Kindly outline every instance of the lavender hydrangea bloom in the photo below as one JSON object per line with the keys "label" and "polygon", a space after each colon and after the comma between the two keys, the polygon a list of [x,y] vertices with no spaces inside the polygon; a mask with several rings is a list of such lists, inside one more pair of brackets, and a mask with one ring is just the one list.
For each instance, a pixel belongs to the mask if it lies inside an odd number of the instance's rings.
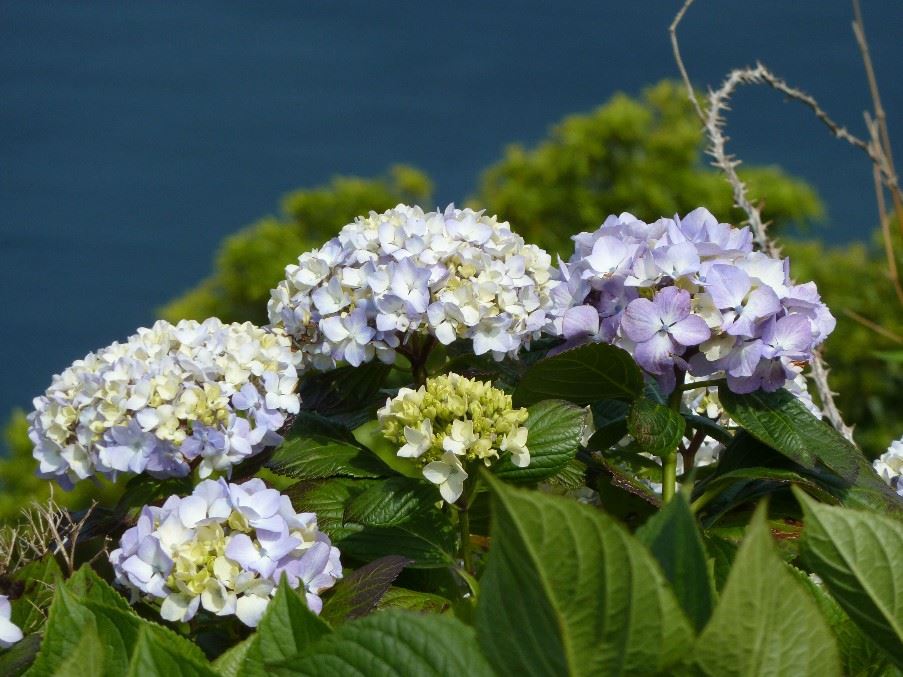
{"label": "lavender hydrangea bloom", "polygon": [[392,363],[398,350],[404,352],[413,335],[429,335],[446,345],[460,339],[472,340],[475,354],[490,353],[499,360],[541,335],[553,303],[551,295],[560,282],[552,279],[551,258],[543,249],[525,243],[506,223],[469,209],[457,210],[453,205],[441,212],[425,212],[418,207],[398,206],[381,214],[373,213],[345,226],[337,236],[319,249],[300,255],[297,264],[286,266],[286,277],[272,292],[268,308],[271,324],[286,330],[297,342],[306,362],[319,369],[330,369],[342,361],[354,366],[377,359]]}
{"label": "lavender hydrangea bloom", "polygon": [[794,285],[789,278],[789,262],[753,251],[750,231],[718,222],[706,209],[698,208],[685,216],[645,223],[628,213],[608,217],[596,232],[575,235],[575,254],[560,265],[559,284],[551,294],[555,305],[546,330],[565,339],[558,351],[589,341],[612,343],[630,351],[640,365],[658,379],[665,391],[671,390],[679,370],[693,376],[724,375],[730,388],[738,392],[779,388],[799,374],[803,365],[812,359],[813,351],[832,331],[836,322],[811,283]]}
{"label": "lavender hydrangea bloom", "polygon": [[276,330],[265,330],[248,323],[227,325],[214,318],[201,323],[186,320],[175,325],[160,321],[150,329],[142,328],[124,343],[115,343],[78,361],[56,377],[44,395],[35,399],[29,430],[41,477],[56,480],[66,489],[98,472],[114,480],[121,473],[145,473],[158,477],[186,476],[195,465],[203,478],[215,471],[228,474],[233,465],[281,441],[277,431],[284,425],[287,415],[298,412],[301,404],[296,392],[298,359],[293,352],[290,338]]}
{"label": "lavender hydrangea bloom", "polygon": [[684,290],[673,287],[666,287],[656,294],[652,301],[639,297],[627,306],[621,324],[622,331],[635,345],[635,356],[639,364],[652,374],[660,375],[673,368],[676,358],[683,354],[687,347],[699,345],[710,337],[711,332],[703,319],[690,313],[691,295]]}
{"label": "lavender hydrangea bloom", "polygon": [[117,548],[110,555],[117,582],[131,590],[134,599],[140,596],[160,601],[161,616],[167,620],[181,622],[191,620],[200,608],[219,616],[234,615],[252,628],[257,625],[281,578],[285,576],[290,586],[304,591],[310,609],[318,614],[322,607],[320,593],[332,587],[342,574],[339,551],[319,529],[314,513],[296,513],[287,497],[268,487],[258,478],[240,484],[228,484],[223,480],[205,480],[198,484],[192,494],[182,498],[173,495],[160,508],[144,507],[136,525],[124,533]]}

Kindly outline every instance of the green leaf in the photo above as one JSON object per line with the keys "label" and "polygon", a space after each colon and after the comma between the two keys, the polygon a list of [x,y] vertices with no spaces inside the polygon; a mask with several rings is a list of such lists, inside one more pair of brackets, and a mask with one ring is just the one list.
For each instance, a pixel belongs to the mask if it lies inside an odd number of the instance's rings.
{"label": "green leaf", "polygon": [[698,630],[702,629],[710,617],[713,605],[713,591],[708,569],[706,551],[695,518],[683,493],[678,493],[663,509],[654,515],[636,532],[636,536],[647,546],[661,566],[687,616]]}
{"label": "green leaf", "polygon": [[[221,677],[251,677],[251,675],[265,674],[263,665],[259,660],[258,636],[254,634],[235,645],[218,657],[212,664],[214,671]],[[252,666],[249,658],[253,649],[258,649],[257,656],[258,662]]]}
{"label": "green leaf", "polygon": [[[86,626],[73,649],[52,673],[39,673],[43,675],[53,675],[53,677],[81,677],[105,674],[110,674],[109,671],[105,672],[106,665],[104,646],[96,628],[92,626]],[[27,674],[39,674],[31,672]]]}
{"label": "green leaf", "polygon": [[310,610],[298,592],[289,587],[287,580],[283,577],[274,597],[268,605],[258,627],[259,649],[263,661],[268,664],[278,662],[301,653],[318,640],[331,632],[329,625]]}
{"label": "green leaf", "polygon": [[398,556],[388,556],[370,563],[356,570],[339,581],[324,604],[320,617],[330,624],[337,624],[367,615],[375,608],[391,585],[409,562],[406,558]]}
{"label": "green leaf", "polygon": [[32,634],[25,637],[7,650],[0,652],[0,675],[7,677],[18,677],[27,671],[34,661],[39,651],[42,637],[38,634]]}
{"label": "green leaf", "polygon": [[215,672],[204,662],[196,661],[186,656],[154,632],[151,626],[142,626],[138,634],[134,651],[127,673],[116,673],[125,674],[129,677],[215,677]]}
{"label": "green leaf", "polygon": [[703,537],[707,553],[711,561],[711,568],[716,590],[720,593],[726,584],[727,580],[738,550],[738,545],[734,541],[706,532]]}
{"label": "green leaf", "polygon": [[715,610],[694,648],[695,667],[701,674],[719,677],[766,675],[784,675],[826,677],[841,674],[838,653],[830,630],[813,601],[776,554],[765,521],[765,512],[763,504],[753,518]]}
{"label": "green leaf", "polygon": [[487,657],[500,674],[546,675],[652,674],[664,671],[681,659],[692,636],[691,628],[653,557],[626,529],[602,512],[562,498],[507,487],[486,473],[485,477],[493,493],[492,545],[482,580],[476,615],[477,636]]}
{"label": "green leaf", "polygon": [[277,449],[266,465],[273,472],[305,480],[326,478],[340,476],[358,478],[370,478],[381,477],[391,474],[391,470],[375,455],[357,442],[348,430],[312,414],[306,413],[299,416],[288,439]]}
{"label": "green leaf", "polygon": [[380,600],[377,606],[378,609],[401,609],[424,613],[440,614],[450,609],[452,605],[451,601],[438,595],[393,586],[389,588]]}
{"label": "green leaf", "polygon": [[[200,649],[190,641],[166,628],[140,617],[114,600],[117,593],[98,577],[84,569],[73,578],[72,585],[57,585],[40,652],[30,673],[35,675],[52,674],[63,665],[81,640],[82,633],[89,629],[95,631],[103,646],[104,675],[121,675],[127,672],[140,636],[144,633],[152,635],[155,642],[166,646],[168,652],[181,656],[185,661],[202,666],[207,662]],[[75,592],[83,592],[86,597],[79,597]]]}
{"label": "green leaf", "polygon": [[14,582],[22,586],[21,594],[12,604],[11,621],[23,630],[23,634],[28,634],[39,629],[45,618],[44,614],[51,603],[54,595],[54,589],[57,582],[63,579],[63,575],[53,555],[48,553],[41,559],[30,563],[15,572],[11,577]]}
{"label": "green leaf", "polygon": [[527,444],[530,454],[530,465],[522,468],[515,466],[507,456],[495,466],[494,471],[497,476],[510,482],[536,482],[554,476],[563,469],[575,456],[586,425],[587,411],[582,408],[561,400],[545,400],[529,407],[526,425],[528,429],[528,439]]}
{"label": "green leaf", "polygon": [[647,453],[660,457],[676,453],[678,444],[681,440],[686,426],[686,421],[679,413],[669,408],[646,399],[638,399],[632,405],[627,420],[628,430],[642,450]]}
{"label": "green leaf", "polygon": [[132,609],[126,599],[102,579],[97,574],[89,565],[85,564],[70,578],[66,582],[66,587],[83,602],[90,601],[118,609],[127,613],[132,613]]}
{"label": "green leaf", "polygon": [[832,493],[816,482],[811,479],[791,470],[771,467],[744,467],[714,476],[706,486],[706,491],[712,491],[724,486],[740,481],[746,482],[755,481],[772,483],[776,487],[799,486],[823,502],[835,503],[839,501]]}
{"label": "green leaf", "polygon": [[854,624],[840,606],[828,593],[822,583],[817,583],[805,572],[793,567],[789,568],[803,584],[815,601],[835,637],[843,665],[843,674],[861,677],[878,677],[887,674],[890,667],[890,660],[886,653],[881,649]]}
{"label": "green leaf", "polygon": [[347,366],[326,372],[308,372],[302,380],[299,388],[302,410],[315,412],[349,428],[355,428],[371,418],[377,407],[384,402],[385,397],[380,391],[391,369],[390,365],[375,360],[358,367]]}
{"label": "green leaf", "polygon": [[618,399],[631,401],[639,397],[643,391],[643,376],[632,357],[625,350],[606,344],[588,344],[539,361],[528,370],[515,390],[514,399],[516,406],[527,406],[546,399],[563,399],[583,406],[602,399]]}
{"label": "green leaf", "polygon": [[325,480],[298,483],[287,489],[284,493],[289,496],[295,509],[300,512],[313,512],[317,514],[318,526],[334,540],[338,540],[358,529],[344,527],[344,516],[346,507],[351,500],[368,489],[379,484],[377,480],[359,480],[344,478],[334,478]]}
{"label": "green leaf", "polygon": [[131,478],[126,484],[123,492],[113,511],[113,515],[119,517],[124,516],[129,510],[153,504],[169,496],[190,493],[193,488],[190,477],[158,479],[145,474],[140,474]]}
{"label": "green leaf", "polygon": [[[53,675],[77,650],[84,634],[97,631],[97,626],[93,614],[78,602],[74,596],[63,586],[57,586],[49,613],[41,648],[35,661],[27,675]],[[82,650],[89,651],[88,647]]]}
{"label": "green leaf", "polygon": [[343,554],[365,561],[370,561],[389,555],[399,555],[411,560],[409,568],[441,568],[454,564],[454,558],[451,553],[455,551],[456,533],[447,515],[434,509],[400,525],[388,527],[365,527],[344,537],[338,544]]}
{"label": "green leaf", "polygon": [[755,437],[805,468],[814,469],[819,461],[850,483],[855,479],[859,471],[860,451],[830,426],[814,417],[796,397],[785,390],[770,393],[759,391],[744,395],[735,394],[726,387],[719,387],[719,398],[729,416]]}
{"label": "green leaf", "polygon": [[729,430],[706,416],[685,413],[681,415],[686,419],[687,426],[695,430],[701,430],[705,432],[707,436],[723,444],[729,444],[733,436]]}
{"label": "green leaf", "polygon": [[273,674],[289,676],[332,677],[339,675],[366,675],[370,677],[396,677],[401,674],[422,677],[492,677],[494,674],[479,650],[472,628],[453,617],[415,614],[396,610],[388,610],[342,626],[338,631],[322,639],[304,654],[290,659],[279,666],[274,666]]}
{"label": "green leaf", "polygon": [[597,429],[590,438],[587,444],[587,448],[591,450],[605,451],[616,444],[628,434],[627,417],[607,423],[602,427]]}
{"label": "green leaf", "polygon": [[401,524],[425,511],[434,511],[437,500],[436,487],[422,479],[418,480],[404,477],[392,477],[380,482],[374,483],[367,489],[349,500],[344,513],[344,522],[372,526],[392,526]]}
{"label": "green leaf", "polygon": [[820,577],[849,617],[877,644],[885,649],[899,667],[903,670],[903,586],[900,581],[903,568],[903,523],[880,514],[822,505],[797,491],[797,497],[803,507],[805,515],[803,535],[800,544],[802,562]]}

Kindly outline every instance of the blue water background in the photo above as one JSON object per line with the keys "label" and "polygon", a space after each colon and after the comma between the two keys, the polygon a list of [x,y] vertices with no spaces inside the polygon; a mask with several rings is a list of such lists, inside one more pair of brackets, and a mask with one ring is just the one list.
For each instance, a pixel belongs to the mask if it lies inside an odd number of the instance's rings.
{"label": "blue water background", "polygon": [[[560,116],[593,108],[619,89],[636,94],[645,84],[676,75],[666,30],[679,1],[627,0],[616,2],[226,2],[9,2],[0,2],[0,288],[4,304],[0,319],[0,418],[12,405],[26,406],[67,363],[152,321],[155,309],[208,274],[215,245],[225,235],[277,208],[279,195],[295,187],[320,184],[336,174],[375,175],[396,161],[415,164],[435,178],[437,204],[462,200],[475,189],[479,171],[498,158],[507,143],[537,141]],[[850,27],[851,11],[848,2],[820,0],[699,0],[683,26],[683,46],[689,68],[698,85],[718,83],[729,68],[760,60],[817,96],[829,112],[861,134],[868,93]],[[807,112],[766,91],[744,91],[737,99],[730,127],[734,150],[748,163],[776,163],[814,183],[829,206],[829,219],[817,234],[837,244],[868,236],[876,221],[870,170],[858,151],[830,139]],[[891,129],[903,136],[903,4],[898,0],[862,0]]]}

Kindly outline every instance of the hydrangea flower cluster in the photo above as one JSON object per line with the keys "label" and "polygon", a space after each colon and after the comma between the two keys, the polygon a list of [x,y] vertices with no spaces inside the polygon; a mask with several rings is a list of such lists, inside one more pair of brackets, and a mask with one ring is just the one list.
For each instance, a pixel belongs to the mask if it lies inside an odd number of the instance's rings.
{"label": "hydrangea flower cluster", "polygon": [[460,210],[450,206],[443,212],[424,212],[421,208],[400,205],[381,214],[373,213],[348,225],[322,248],[301,254],[297,264],[286,266],[286,278],[272,292],[268,307],[271,324],[285,329],[296,340],[307,360],[319,369],[330,369],[341,360],[355,366],[376,358],[392,363],[398,350],[414,332],[429,335],[446,345],[458,339],[472,339],[475,354],[492,353],[498,360],[536,338],[548,321],[547,312],[551,304],[550,291],[559,283],[551,279],[550,255],[513,233],[507,223],[468,209]]}
{"label": "hydrangea flower cluster", "polygon": [[664,390],[670,392],[675,385],[675,367],[697,376],[724,374],[731,390],[744,394],[761,388],[772,392],[794,377],[835,326],[835,320],[821,300],[814,283],[794,285],[789,278],[789,260],[773,258],[753,250],[750,230],[719,223],[709,211],[699,208],[684,216],[644,223],[628,213],[609,217],[597,231],[575,235],[575,253],[561,268],[562,284],[553,291],[558,311],[553,326],[556,334],[566,337],[565,347],[589,341],[614,343],[628,350],[645,370],[656,377]]}
{"label": "hydrangea flower cluster", "polygon": [[527,419],[527,409],[513,409],[511,396],[485,382],[478,381],[452,373],[429,379],[418,389],[403,388],[378,411],[378,418],[385,438],[400,446],[397,456],[414,459],[422,464],[424,478],[438,486],[443,499],[452,504],[462,495],[464,483],[468,476],[464,466],[470,462],[481,461],[488,466],[504,455],[508,455],[515,466],[526,467],[531,462],[527,444],[528,430],[523,425]]}
{"label": "hydrangea flower cluster", "polygon": [[23,638],[23,634],[20,628],[11,621],[11,605],[6,595],[0,595],[0,648],[8,648],[19,641]]}
{"label": "hydrangea flower cluster", "polygon": [[29,430],[41,478],[56,479],[65,489],[97,472],[114,479],[120,473],[147,473],[157,477],[186,476],[196,463],[202,478],[214,471],[228,472],[232,465],[282,440],[277,432],[285,423],[287,414],[299,412],[300,400],[296,393],[298,360],[291,348],[291,340],[282,333],[264,330],[251,324],[224,324],[213,317],[203,322],[183,321],[175,325],[163,321],[139,330],[124,343],[117,343],[78,360],[54,379],[44,395],[35,399]]}
{"label": "hydrangea flower cluster", "polygon": [[137,523],[123,534],[119,547],[109,555],[117,581],[131,590],[134,599],[142,595],[161,601],[161,616],[169,621],[187,622],[202,608],[218,616],[235,615],[248,626],[256,627],[283,575],[292,588],[303,588],[309,608],[318,614],[323,606],[319,594],[333,586],[342,576],[339,551],[319,529],[314,513],[295,513],[288,497],[255,478],[242,484],[228,484],[221,479],[200,481],[191,495],[184,497],[172,496],[160,507],[144,507]]}
{"label": "hydrangea flower cluster", "polygon": [[903,496],[903,438],[902,438],[891,443],[887,451],[878,458],[873,461],[873,467],[878,474],[898,495]]}

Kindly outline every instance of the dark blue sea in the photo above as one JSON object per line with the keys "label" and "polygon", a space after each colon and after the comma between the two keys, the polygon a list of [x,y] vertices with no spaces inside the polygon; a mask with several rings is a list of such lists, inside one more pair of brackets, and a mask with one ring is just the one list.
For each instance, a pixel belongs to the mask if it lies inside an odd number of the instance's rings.
{"label": "dark blue sea", "polygon": [[[479,171],[498,158],[509,142],[537,142],[562,115],[594,108],[618,90],[636,93],[649,83],[676,75],[666,31],[679,0],[479,2],[272,1],[114,2],[3,0],[0,4],[0,315],[0,419],[13,405],[26,407],[70,361],[152,322],[156,308],[209,273],[213,249],[222,237],[277,208],[280,195],[294,187],[318,185],[336,174],[375,175],[397,161],[419,166],[435,179],[437,204],[462,200],[475,189]],[[698,0],[684,23],[682,46],[697,85],[717,84],[729,69],[759,60],[816,95],[831,114],[861,134],[868,93],[850,25],[850,3],[838,0]],[[748,163],[776,163],[814,183],[829,208],[828,219],[816,234],[838,244],[868,237],[876,222],[870,169],[858,151],[830,139],[808,113],[765,91],[747,91],[738,96],[730,127],[734,150]],[[898,157],[903,158],[903,3],[899,0],[861,0]]]}

